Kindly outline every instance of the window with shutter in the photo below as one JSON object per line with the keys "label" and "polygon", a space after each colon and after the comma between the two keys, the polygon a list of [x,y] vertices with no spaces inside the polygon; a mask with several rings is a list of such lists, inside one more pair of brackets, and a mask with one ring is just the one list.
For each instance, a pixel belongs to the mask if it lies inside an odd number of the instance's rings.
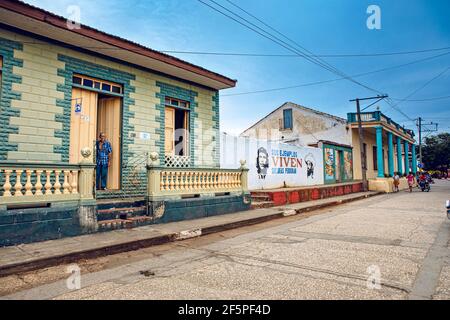
{"label": "window with shutter", "polygon": [[293,128],[292,109],[285,109],[283,112],[283,119],[284,129],[293,129]]}
{"label": "window with shutter", "polygon": [[174,126],[175,122],[175,109],[171,108],[166,108],[165,111],[165,153],[168,154],[172,155],[174,152],[174,140],[175,130]]}

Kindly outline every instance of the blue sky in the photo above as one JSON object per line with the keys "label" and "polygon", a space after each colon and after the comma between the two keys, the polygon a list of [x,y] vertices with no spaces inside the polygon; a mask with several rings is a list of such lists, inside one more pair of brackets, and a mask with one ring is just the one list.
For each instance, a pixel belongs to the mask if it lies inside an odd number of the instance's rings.
{"label": "blue sky", "polygon": [[[237,4],[271,25],[315,54],[363,54],[408,51],[450,47],[450,23],[448,19],[450,1],[444,0],[370,0],[232,0]],[[131,0],[127,1],[103,0],[28,0],[27,2],[67,17],[68,5],[78,5],[81,9],[81,22],[112,34],[120,36],[159,50],[277,54],[293,54],[285,49],[212,10],[196,0]],[[355,109],[354,103],[349,102],[351,98],[373,96],[373,92],[345,80],[313,86],[248,95],[226,96],[232,94],[291,86],[336,78],[337,76],[299,57],[268,57],[214,56],[174,54],[178,57],[238,80],[237,88],[221,91],[221,130],[237,134],[285,102],[289,101],[344,117]],[[357,80],[394,98],[403,99],[450,66],[450,55],[431,60],[359,78]],[[402,64],[448,52],[448,50],[416,54],[376,57],[324,58],[329,63],[349,75],[357,74]],[[450,131],[450,99],[424,102],[402,102],[398,107],[413,119],[420,116],[430,121],[439,122],[441,131]],[[448,71],[409,99],[424,99],[450,95],[450,69]],[[381,30],[369,30],[366,25],[367,7],[373,3],[381,8]],[[383,112],[408,128],[415,129],[415,124],[393,109],[383,101],[379,106]],[[225,0],[215,0],[234,10]]]}

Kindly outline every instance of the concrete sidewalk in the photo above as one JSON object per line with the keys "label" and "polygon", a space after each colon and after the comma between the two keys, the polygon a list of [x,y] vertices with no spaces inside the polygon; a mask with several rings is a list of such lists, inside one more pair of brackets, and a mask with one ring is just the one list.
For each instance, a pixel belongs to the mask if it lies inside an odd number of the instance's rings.
{"label": "concrete sidewalk", "polygon": [[130,251],[170,242],[177,241],[250,225],[314,210],[371,197],[380,194],[373,192],[365,192],[325,199],[300,203],[278,207],[248,211],[199,219],[156,225],[147,226],[133,229],[126,229],[62,239],[3,248],[0,248],[0,276],[4,276],[77,261],[81,259],[87,259]]}

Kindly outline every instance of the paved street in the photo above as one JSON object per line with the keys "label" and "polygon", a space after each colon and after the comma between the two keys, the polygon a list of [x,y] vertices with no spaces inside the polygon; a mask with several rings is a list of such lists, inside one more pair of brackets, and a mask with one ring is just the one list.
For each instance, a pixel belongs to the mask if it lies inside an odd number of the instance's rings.
{"label": "paved street", "polygon": [[[450,181],[438,181],[430,193],[422,193],[416,189],[413,194],[406,192],[379,196],[328,209],[304,219],[292,217],[286,218],[283,222],[269,223],[247,228],[245,233],[225,232],[218,236],[201,238],[172,244],[163,250],[138,252],[124,256],[115,264],[97,272],[81,274],[81,290],[69,291],[66,286],[66,281],[62,280],[17,293],[5,298],[36,299],[409,299],[450,299],[450,222],[446,217],[444,207],[445,200],[450,197]],[[378,271],[381,276],[381,288],[374,285],[368,286],[368,278],[376,280]]]}

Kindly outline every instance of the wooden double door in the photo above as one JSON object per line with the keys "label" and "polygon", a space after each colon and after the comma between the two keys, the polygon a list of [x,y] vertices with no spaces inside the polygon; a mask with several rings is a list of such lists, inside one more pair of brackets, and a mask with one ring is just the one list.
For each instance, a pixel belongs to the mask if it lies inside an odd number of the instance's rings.
{"label": "wooden double door", "polygon": [[112,148],[111,165],[108,171],[108,178],[107,189],[116,190],[120,190],[121,174],[121,142],[122,120],[122,99],[118,97],[103,95],[97,92],[78,88],[73,88],[72,93],[72,104],[70,134],[70,163],[75,164],[79,163],[83,159],[80,152],[85,146],[95,151],[97,138],[101,132],[105,133],[108,141],[110,141]]}

